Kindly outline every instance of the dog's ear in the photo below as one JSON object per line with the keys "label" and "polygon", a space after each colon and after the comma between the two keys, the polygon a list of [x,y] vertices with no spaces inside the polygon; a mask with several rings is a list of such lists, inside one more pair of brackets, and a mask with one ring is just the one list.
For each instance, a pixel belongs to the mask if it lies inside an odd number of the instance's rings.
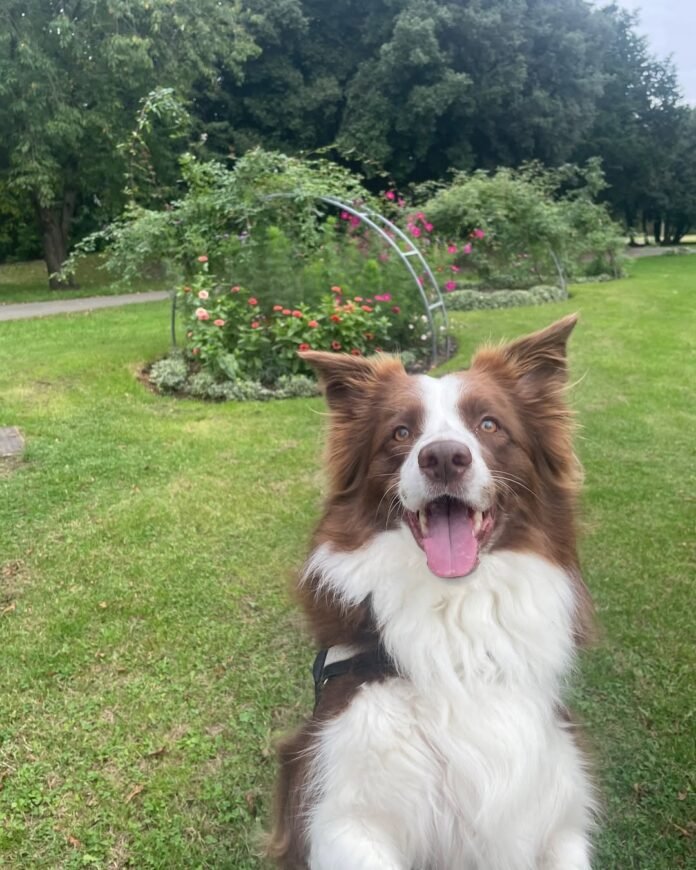
{"label": "dog's ear", "polygon": [[333,411],[349,407],[354,401],[368,392],[371,386],[395,374],[404,374],[405,370],[399,358],[384,354],[368,357],[338,353],[318,351],[303,351],[298,354],[301,359],[313,367],[318,374],[320,383],[328,404]]}
{"label": "dog's ear", "polygon": [[557,321],[546,328],[499,347],[485,347],[477,353],[472,362],[472,368],[487,368],[503,366],[514,379],[531,385],[548,386],[565,384],[567,376],[567,341],[578,320],[578,314],[571,314]]}

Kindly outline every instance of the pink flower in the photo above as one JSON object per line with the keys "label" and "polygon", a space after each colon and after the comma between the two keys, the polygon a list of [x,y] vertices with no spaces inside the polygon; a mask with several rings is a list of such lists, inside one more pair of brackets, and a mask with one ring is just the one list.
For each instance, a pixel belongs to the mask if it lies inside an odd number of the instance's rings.
{"label": "pink flower", "polygon": [[421,236],[421,231],[419,227],[413,226],[411,230],[411,233],[414,238],[417,238]]}
{"label": "pink flower", "polygon": [[472,243],[468,243],[462,247],[462,253],[466,255],[470,254],[472,251]]}
{"label": "pink flower", "polygon": [[296,318],[302,318],[303,316],[302,312],[299,310],[293,310],[292,312],[292,316]]}
{"label": "pink flower", "polygon": [[250,323],[252,329],[256,329],[259,328],[260,324],[259,321],[252,321],[251,324]]}
{"label": "pink flower", "polygon": [[361,308],[364,312],[369,313],[373,312],[374,308],[368,305],[362,305]]}
{"label": "pink flower", "polygon": [[315,328],[319,326],[319,323],[315,320],[310,320],[307,325],[311,328]]}
{"label": "pink flower", "polygon": [[423,224],[425,229],[428,233],[432,232],[433,228],[433,224],[429,222],[427,222]]}
{"label": "pink flower", "polygon": [[447,252],[450,254],[456,254],[458,249],[456,245],[452,244],[449,244],[447,248]]}
{"label": "pink flower", "polygon": [[301,343],[299,346],[299,351],[303,352],[306,351],[310,350],[310,345],[306,343]]}
{"label": "pink flower", "polygon": [[355,296],[354,299],[355,302],[361,302],[363,301],[363,297],[359,296]]}
{"label": "pink flower", "polygon": [[380,302],[388,302],[392,300],[391,294],[387,293],[385,294],[375,295],[375,301]]}
{"label": "pink flower", "polygon": [[385,192],[385,196],[388,200],[393,201],[395,200],[395,194],[392,190]]}
{"label": "pink flower", "polygon": [[198,255],[197,261],[200,263],[207,263],[208,261],[208,256],[204,254],[199,256]]}
{"label": "pink flower", "polygon": [[199,321],[205,321],[210,319],[210,314],[205,308],[199,307],[195,312],[196,316]]}
{"label": "pink flower", "polygon": [[337,323],[341,321],[341,317],[337,314],[333,314],[330,316],[330,320],[335,323]]}
{"label": "pink flower", "polygon": [[482,230],[477,228],[473,230],[472,236],[477,239],[483,239],[485,236],[485,232]]}
{"label": "pink flower", "polygon": [[400,208],[404,208],[406,204],[405,200],[403,198],[399,198],[397,202],[397,204]]}
{"label": "pink flower", "polygon": [[288,316],[292,313],[290,309],[282,309],[282,314]]}
{"label": "pink flower", "polygon": [[278,312],[283,310],[283,306],[281,305],[274,305],[272,310]]}
{"label": "pink flower", "polygon": [[224,319],[221,319],[217,318],[219,319],[214,320],[214,325],[218,327],[222,327],[226,324]]}
{"label": "pink flower", "polygon": [[342,346],[341,346],[340,342],[334,340],[331,344],[331,348],[335,351],[340,351]]}
{"label": "pink flower", "polygon": [[207,290],[202,290],[197,293],[199,299],[203,300],[207,300],[209,298],[209,294]]}
{"label": "pink flower", "polygon": [[452,281],[448,281],[445,285],[445,289],[447,292],[451,292],[455,290],[457,286],[456,282]]}
{"label": "pink flower", "polygon": [[231,287],[230,292],[235,294],[240,292],[241,289],[239,285],[234,285],[236,286]]}
{"label": "pink flower", "polygon": [[344,211],[341,211],[340,215],[340,219],[346,221],[350,220],[350,216],[348,212]]}
{"label": "pink flower", "polygon": [[251,306],[255,306],[258,305],[258,300],[254,297],[250,297],[248,300],[248,304]]}
{"label": "pink flower", "polygon": [[342,292],[341,286],[335,285],[331,287],[331,292],[340,295]]}
{"label": "pink flower", "polygon": [[351,226],[356,227],[360,226],[361,220],[358,216],[354,215],[350,217],[350,222]]}
{"label": "pink flower", "polygon": [[389,258],[389,253],[385,251],[386,252],[380,252],[378,256],[378,257],[381,262],[385,262],[389,261],[390,257]]}
{"label": "pink flower", "polygon": [[459,266],[455,265],[451,265],[451,270],[453,273],[457,273],[461,271]]}

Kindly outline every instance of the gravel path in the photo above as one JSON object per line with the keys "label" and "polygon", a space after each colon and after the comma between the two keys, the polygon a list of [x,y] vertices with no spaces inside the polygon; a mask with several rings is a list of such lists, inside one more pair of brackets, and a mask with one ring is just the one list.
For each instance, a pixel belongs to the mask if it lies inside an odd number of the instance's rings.
{"label": "gravel path", "polygon": [[95,309],[117,307],[125,305],[152,302],[167,299],[170,294],[166,291],[152,291],[146,292],[108,296],[100,296],[39,302],[0,305],[0,321],[6,321],[48,316],[58,314],[63,314],[88,311]]}

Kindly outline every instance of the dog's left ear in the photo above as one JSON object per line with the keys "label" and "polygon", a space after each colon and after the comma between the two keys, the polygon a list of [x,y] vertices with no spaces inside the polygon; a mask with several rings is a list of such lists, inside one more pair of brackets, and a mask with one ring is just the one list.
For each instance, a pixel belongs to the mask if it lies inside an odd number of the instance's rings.
{"label": "dog's left ear", "polygon": [[485,348],[475,355],[472,366],[476,368],[488,368],[502,362],[515,379],[534,384],[563,385],[567,377],[567,341],[578,320],[578,314],[571,314],[557,321],[546,328],[497,348]]}

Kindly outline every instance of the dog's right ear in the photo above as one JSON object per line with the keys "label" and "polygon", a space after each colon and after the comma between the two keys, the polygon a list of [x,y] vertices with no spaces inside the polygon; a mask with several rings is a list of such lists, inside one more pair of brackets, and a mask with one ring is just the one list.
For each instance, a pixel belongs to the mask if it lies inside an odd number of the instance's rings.
{"label": "dog's right ear", "polygon": [[404,375],[405,371],[400,359],[386,354],[379,354],[368,358],[351,354],[316,351],[303,351],[298,354],[301,359],[313,367],[318,374],[320,385],[326,397],[327,402],[331,410],[338,411],[349,408],[355,401],[369,392],[371,387],[396,374]]}

